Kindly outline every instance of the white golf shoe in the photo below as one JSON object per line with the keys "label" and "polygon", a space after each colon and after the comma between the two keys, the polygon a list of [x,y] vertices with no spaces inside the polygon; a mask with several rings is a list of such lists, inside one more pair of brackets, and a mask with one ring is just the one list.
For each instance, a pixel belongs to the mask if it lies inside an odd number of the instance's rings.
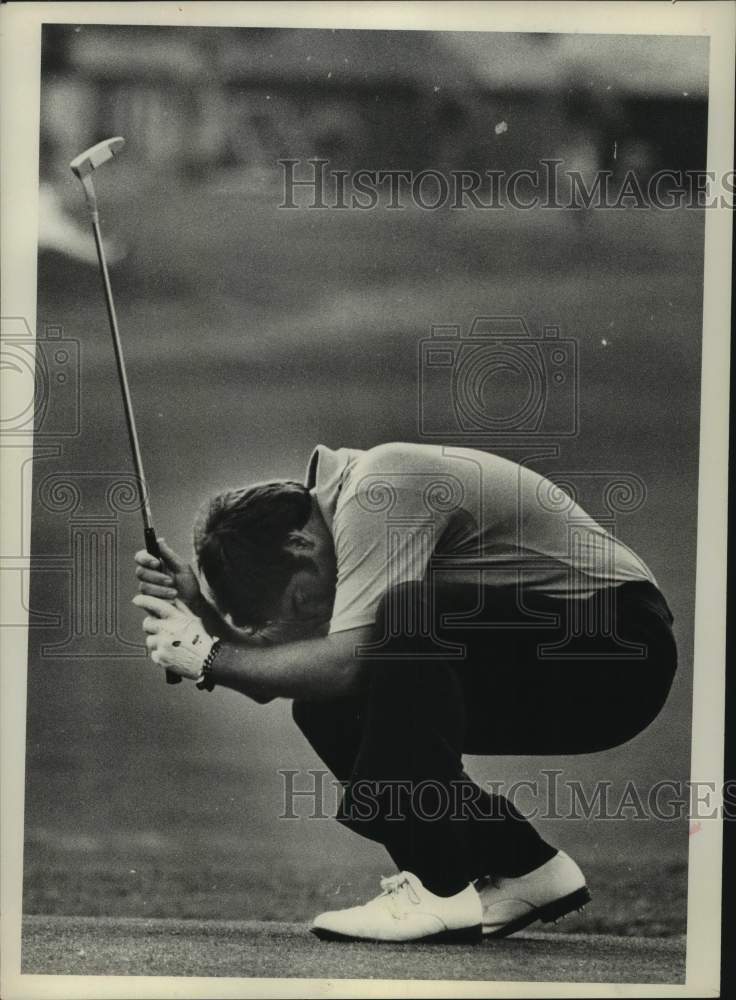
{"label": "white golf shoe", "polygon": [[310,929],[316,936],[324,940],[345,941],[448,943],[479,943],[482,939],[482,909],[479,895],[472,884],[450,898],[435,895],[425,888],[419,878],[405,871],[393,876],[381,879],[381,895],[361,906],[323,913],[315,919]]}
{"label": "white golf shoe", "polygon": [[540,919],[544,923],[554,922],[575,910],[581,910],[591,898],[583,873],[575,862],[564,851],[558,851],[556,855],[540,867],[520,877],[487,877],[476,881],[475,886],[479,893],[483,912],[483,935],[490,937],[505,937]]}

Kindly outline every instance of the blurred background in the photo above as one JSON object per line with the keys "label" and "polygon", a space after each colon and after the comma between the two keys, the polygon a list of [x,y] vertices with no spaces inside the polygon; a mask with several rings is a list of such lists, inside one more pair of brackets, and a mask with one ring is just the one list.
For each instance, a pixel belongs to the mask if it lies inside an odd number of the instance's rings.
{"label": "blurred background", "polygon": [[[633,781],[643,794],[659,779],[687,780],[689,761],[703,257],[702,211],[439,210],[283,211],[281,158],[324,157],[333,169],[535,170],[542,158],[557,158],[592,179],[595,170],[636,171],[643,185],[655,170],[705,169],[708,41],[690,38],[46,25],[43,38],[38,285],[38,348],[58,378],[35,442],[27,747],[25,910],[32,913],[306,919],[326,905],[349,905],[391,868],[382,850],[321,819],[282,820],[282,769],[299,770],[298,788],[320,764],[294,727],[286,702],[260,707],[232,693],[167,687],[142,654],[131,564],[142,534],[130,492],[130,461],[92,238],[70,159],[92,143],[120,133],[127,147],[95,180],[157,528],[180,552],[190,552],[190,523],[201,501],[224,486],[275,476],[301,477],[313,444],[367,448],[386,440],[418,440],[419,345],[434,323],[469,327],[476,315],[523,316],[535,338],[549,324],[577,343],[580,431],[530,463],[547,475],[581,474],[581,500],[596,513],[595,475],[631,474],[645,483],[646,502],[616,520],[616,532],[650,564],[675,614],[681,665],[668,705],[649,730],[626,745],[599,755],[557,758],[468,759],[477,780],[533,780],[541,767],[562,769],[561,781],[608,781],[616,791]],[[588,873],[596,904],[563,928],[628,934],[684,933],[688,823],[634,819],[630,811],[614,821],[542,821],[543,835],[573,853]],[[494,386],[501,405],[514,386]]]}

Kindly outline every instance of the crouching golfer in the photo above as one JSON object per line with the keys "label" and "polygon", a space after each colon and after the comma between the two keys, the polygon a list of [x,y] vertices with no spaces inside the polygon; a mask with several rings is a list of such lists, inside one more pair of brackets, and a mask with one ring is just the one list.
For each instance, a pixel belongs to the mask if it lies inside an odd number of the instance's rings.
{"label": "crouching golfer", "polygon": [[143,623],[152,660],[207,689],[221,685],[264,703],[278,697],[293,699],[293,718],[324,762],[345,786],[338,821],[385,846],[400,872],[381,881],[382,894],[364,905],[320,914],[311,928],[319,937],[336,940],[465,941],[509,934],[537,920],[554,921],[590,899],[583,874],[571,857],[547,843],[507,798],[481,790],[463,770],[462,753],[539,755],[595,752],[620,744],[644,729],[662,709],[677,665],[671,613],[648,567],[549,480],[505,458],[468,449],[390,443],[366,451],[317,447],[309,464],[306,484],[282,480],[224,492],[210,501],[194,528],[196,572],[163,545],[164,567],[143,551],[135,555],[141,592],[133,601],[148,613]]}

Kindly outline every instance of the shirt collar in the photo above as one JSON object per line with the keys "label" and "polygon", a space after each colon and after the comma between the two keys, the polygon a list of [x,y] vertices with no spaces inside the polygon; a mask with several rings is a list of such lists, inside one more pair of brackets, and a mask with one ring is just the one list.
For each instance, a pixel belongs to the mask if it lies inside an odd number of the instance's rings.
{"label": "shirt collar", "polygon": [[319,444],[315,448],[311,456],[306,470],[305,485],[309,490],[318,490],[326,483],[341,475],[348,461],[348,453],[347,449],[332,450],[326,446]]}
{"label": "shirt collar", "polygon": [[311,456],[307,468],[305,484],[317,501],[322,514],[327,524],[331,527],[346,473],[352,459],[361,454],[361,452],[344,448],[333,450],[323,445],[318,445]]}

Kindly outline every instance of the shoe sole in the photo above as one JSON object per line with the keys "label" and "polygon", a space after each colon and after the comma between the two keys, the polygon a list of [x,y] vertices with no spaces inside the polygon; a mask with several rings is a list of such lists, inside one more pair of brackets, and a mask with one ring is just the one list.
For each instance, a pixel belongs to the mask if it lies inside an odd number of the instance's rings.
{"label": "shoe sole", "polygon": [[324,928],[318,927],[310,928],[311,933],[321,940],[335,942],[352,943],[361,942],[385,944],[480,944],[483,938],[482,924],[471,927],[447,930],[431,935],[419,938],[406,940],[393,940],[371,937],[362,937],[344,934]]}
{"label": "shoe sole", "polygon": [[574,892],[536,909],[510,922],[498,929],[490,930],[483,929],[483,937],[488,938],[501,938],[506,937],[522,929],[539,920],[544,923],[553,923],[564,917],[575,910],[579,911],[590,902],[592,897],[586,885]]}

